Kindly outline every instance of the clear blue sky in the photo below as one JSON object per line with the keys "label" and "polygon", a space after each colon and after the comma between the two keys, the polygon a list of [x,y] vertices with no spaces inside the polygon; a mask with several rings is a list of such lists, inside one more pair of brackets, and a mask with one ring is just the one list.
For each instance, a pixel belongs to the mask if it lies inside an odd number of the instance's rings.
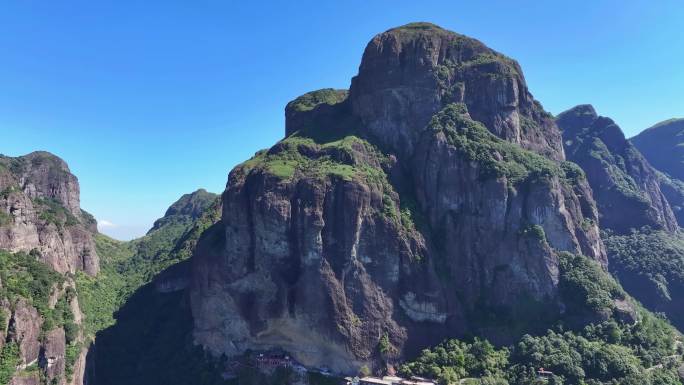
{"label": "clear blue sky", "polygon": [[429,21],[476,38],[520,61],[533,94],[554,114],[580,103],[593,103],[601,115],[613,117],[630,136],[660,120],[684,116],[684,5],[681,0],[637,1],[573,1],[561,6],[555,1],[423,1],[378,0],[245,2],[229,1],[26,1],[0,1],[0,153],[15,156],[39,149],[50,151],[65,159],[80,180],[82,206],[100,219],[115,224],[102,230],[122,240],[143,234],[177,197],[200,187],[221,193],[229,170],[259,149],[268,147],[284,135],[284,104],[305,91],[327,87],[346,88],[357,69],[365,44],[376,33],[413,21]]}

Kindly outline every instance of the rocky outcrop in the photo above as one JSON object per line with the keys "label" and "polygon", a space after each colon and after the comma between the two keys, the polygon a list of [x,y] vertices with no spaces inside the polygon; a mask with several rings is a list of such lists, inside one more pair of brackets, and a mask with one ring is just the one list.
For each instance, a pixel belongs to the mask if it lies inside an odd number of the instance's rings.
{"label": "rocky outcrop", "polygon": [[8,339],[17,343],[19,347],[19,351],[20,365],[25,367],[37,362],[40,349],[40,343],[39,339],[43,320],[36,309],[28,304],[25,299],[19,299],[14,306],[15,308],[10,319],[9,328]]}
{"label": "rocky outcrop", "polygon": [[190,289],[195,341],[216,355],[237,355],[248,349],[284,348],[305,365],[327,366],[340,371],[353,371],[364,365],[391,362],[450,336],[473,333],[504,341],[513,337],[512,325],[526,319],[538,325],[560,313],[564,303],[558,292],[560,251],[583,254],[606,265],[604,248],[598,233],[598,213],[582,170],[564,159],[561,135],[553,120],[529,94],[518,64],[477,41],[423,22],[396,28],[374,37],[367,47],[348,96],[338,91],[332,99],[329,90],[310,93],[290,103],[286,111],[287,137],[267,151],[261,151],[231,172],[223,200],[222,220],[203,234],[194,254]]}
{"label": "rocky outcrop", "polygon": [[60,381],[64,377],[65,369],[65,362],[66,342],[65,333],[63,328],[57,328],[50,331],[46,332],[44,339],[43,347],[40,354],[40,365],[44,370],[46,378],[50,381],[56,378],[56,381]]}
{"label": "rocky outcrop", "polygon": [[429,23],[413,23],[378,35],[371,40],[365,49],[358,75],[352,79],[350,97],[355,115],[359,117],[367,131],[394,151],[405,154],[410,154],[431,117],[449,103],[464,103],[473,119],[482,123],[498,137],[558,160],[563,159],[563,149],[560,136],[551,116],[545,112],[529,92],[521,69],[517,62],[489,48],[477,40],[445,30]]}
{"label": "rocky outcrop", "polygon": [[570,161],[577,163],[584,171],[591,186],[599,211],[599,223],[601,227],[622,234],[647,226],[672,232],[679,227],[667,200],[661,191],[658,174],[633,145],[626,140],[622,131],[611,119],[599,116],[591,105],[580,105],[558,115],[557,123],[563,132],[563,140],[566,155]]}
{"label": "rocky outcrop", "polygon": [[94,217],[79,208],[79,187],[77,179],[70,171],[65,162],[54,155],[44,152],[36,152],[16,158],[0,156],[0,248],[12,251],[36,251],[38,258],[60,273],[73,272],[79,269],[93,276],[99,271],[99,262],[92,236],[96,228]]}
{"label": "rocky outcrop", "polygon": [[684,167],[681,166],[684,159],[684,147],[680,145],[684,142],[684,119],[670,119],[657,124],[645,130],[630,140],[648,160],[655,168],[671,176],[680,180],[684,180]]}
{"label": "rocky outcrop", "polygon": [[[0,310],[8,323],[2,330],[2,343],[16,345],[16,353],[9,353],[4,357],[15,361],[15,371],[10,382],[14,384],[28,384],[39,383],[37,379],[44,378],[51,384],[61,384],[83,385],[82,367],[75,366],[73,362],[68,362],[67,352],[83,343],[81,328],[82,317],[73,288],[74,284],[69,280],[52,282],[50,298],[46,301],[39,296],[30,300],[17,295],[10,286],[7,290],[12,294],[0,301]],[[81,357],[75,357],[76,365]],[[85,350],[81,354],[85,359]]]}
{"label": "rocky outcrop", "polygon": [[297,98],[286,105],[285,112],[285,127],[286,137],[298,131],[302,131],[316,127],[311,126],[311,122],[325,122],[329,124],[338,124],[338,120],[344,118],[345,111],[340,111],[339,104],[345,102],[348,96],[348,90],[323,89],[311,92]]}
{"label": "rocky outcrop", "polygon": [[83,341],[80,312],[73,279],[69,274],[81,271],[93,276],[100,270],[93,235],[97,232],[95,219],[79,207],[79,187],[77,178],[72,174],[64,161],[47,152],[36,152],[16,158],[0,156],[0,258],[3,262],[0,274],[7,285],[0,281],[0,306],[7,324],[2,333],[4,343],[17,345],[16,370],[10,384],[38,384],[44,379],[52,384],[64,384],[83,385],[82,368],[74,367],[74,357],[69,358],[67,353],[76,349]]}

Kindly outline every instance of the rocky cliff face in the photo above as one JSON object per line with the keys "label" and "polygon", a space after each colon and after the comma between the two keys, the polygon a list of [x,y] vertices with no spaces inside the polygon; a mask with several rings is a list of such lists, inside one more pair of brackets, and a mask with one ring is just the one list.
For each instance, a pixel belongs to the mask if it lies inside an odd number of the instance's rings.
{"label": "rocky cliff face", "polygon": [[472,39],[420,22],[397,28],[376,36],[367,47],[349,93],[320,90],[291,101],[286,110],[288,138],[232,170],[223,199],[222,221],[206,232],[195,251],[190,291],[195,341],[216,354],[238,355],[246,349],[284,348],[304,364],[348,371],[383,361],[390,362],[450,336],[475,333],[504,341],[524,327],[552,319],[565,307],[558,293],[559,251],[581,253],[606,265],[605,252],[598,233],[598,213],[582,170],[564,160],[561,135],[553,120],[529,94],[518,64]]}
{"label": "rocky cliff face", "polygon": [[82,385],[85,355],[81,322],[82,318],[71,274],[80,271],[95,276],[99,269],[99,261],[92,236],[97,232],[94,217],[79,208],[79,183],[64,161],[47,152],[36,152],[16,158],[0,156],[0,308],[2,327],[3,358],[8,358],[4,368],[11,377],[7,379],[13,384],[37,384],[44,380],[56,384]]}
{"label": "rocky cliff face", "polygon": [[0,347],[2,351],[0,382],[15,384],[40,384],[43,378],[47,383],[63,385],[67,384],[82,385],[82,376],[83,368],[77,365],[77,361],[84,358],[85,352],[81,348],[83,337],[81,330],[82,317],[72,280],[53,271],[30,255],[0,251]]}
{"label": "rocky cliff face", "polygon": [[672,232],[676,230],[678,225],[670,206],[661,189],[658,174],[631,143],[626,140],[620,128],[611,119],[599,116],[591,105],[580,105],[562,113],[557,118],[557,123],[563,132],[563,140],[568,160],[577,163],[585,172],[598,207],[600,226],[624,235],[631,230],[647,226]]}
{"label": "rocky cliff face", "polygon": [[96,222],[91,215],[80,209],[79,202],[79,187],[77,179],[70,171],[65,162],[54,155],[44,152],[36,152],[20,157],[0,157],[0,248],[13,251],[35,251],[40,259],[60,273],[73,272],[80,270],[94,276],[100,267],[92,236],[96,229]]}
{"label": "rocky cliff face", "polygon": [[379,34],[370,41],[364,52],[358,75],[351,80],[350,99],[354,114],[360,118],[367,131],[394,151],[410,154],[430,119],[447,103],[464,103],[473,119],[482,123],[496,136],[554,159],[563,160],[563,150],[560,135],[552,119],[534,99],[528,90],[522,71],[517,62],[489,48],[477,40],[445,30],[428,23],[415,23]]}

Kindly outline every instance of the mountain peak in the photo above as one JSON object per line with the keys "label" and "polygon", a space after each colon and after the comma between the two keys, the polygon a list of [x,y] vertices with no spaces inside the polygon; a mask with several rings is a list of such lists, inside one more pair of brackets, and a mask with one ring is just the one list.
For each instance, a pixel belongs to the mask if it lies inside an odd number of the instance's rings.
{"label": "mountain peak", "polygon": [[185,215],[194,218],[199,217],[202,213],[213,201],[219,195],[211,193],[202,188],[201,188],[191,193],[185,194],[169,207],[164,216],[181,215]]}
{"label": "mountain peak", "polygon": [[564,118],[576,117],[597,118],[598,115],[593,105],[589,104],[580,104],[560,113],[556,119],[560,120]]}
{"label": "mountain peak", "polygon": [[477,40],[428,23],[412,23],[383,32],[372,38],[364,50],[358,74],[352,80],[349,97],[353,113],[371,135],[380,139],[384,145],[400,154],[411,156],[420,135],[433,115],[450,103],[464,103],[473,119],[484,124],[490,132],[501,138],[556,159],[563,159],[560,135],[551,118],[529,92],[518,63]]}
{"label": "mountain peak", "polygon": [[163,217],[155,221],[154,225],[148,232],[148,234],[158,229],[168,223],[173,221],[178,218],[182,220],[187,219],[193,220],[199,218],[210,205],[215,201],[218,196],[218,194],[211,193],[202,188],[201,188],[193,192],[183,195],[168,208]]}

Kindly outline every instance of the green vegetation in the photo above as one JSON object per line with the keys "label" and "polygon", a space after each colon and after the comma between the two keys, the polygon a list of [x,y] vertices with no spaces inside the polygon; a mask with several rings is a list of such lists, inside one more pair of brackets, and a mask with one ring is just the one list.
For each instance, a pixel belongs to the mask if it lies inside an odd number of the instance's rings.
{"label": "green vegetation", "polygon": [[560,273],[559,292],[569,310],[574,310],[581,312],[588,310],[593,312],[612,311],[615,307],[615,300],[626,300],[626,294],[615,280],[602,270],[598,263],[585,257],[564,252],[559,254],[559,267]]}
{"label": "green vegetation", "polygon": [[89,226],[95,226],[97,225],[97,221],[93,215],[86,211],[82,209],[81,210],[81,215],[83,219],[84,223],[84,225]]}
{"label": "green vegetation", "polygon": [[14,342],[6,343],[0,351],[0,384],[8,384],[15,372],[16,368],[20,363],[19,350],[19,346]]}
{"label": "green vegetation", "polygon": [[348,91],[329,88],[319,90],[310,92],[303,95],[290,102],[286,107],[286,110],[293,110],[299,112],[309,111],[321,104],[333,105],[344,101],[348,95]]}
{"label": "green vegetation", "polygon": [[[674,234],[648,228],[644,228],[626,235],[619,235],[608,232],[603,232],[603,237],[607,250],[615,269],[632,272],[643,276],[658,288],[663,298],[672,299],[667,286],[660,285],[669,282],[684,282],[684,236],[678,233]],[[621,272],[617,271],[618,277]]]}
{"label": "green vegetation", "polygon": [[489,383],[496,383],[496,381],[504,378],[509,354],[507,348],[497,349],[487,341],[475,338],[472,342],[468,343],[454,339],[446,341],[432,349],[425,349],[416,360],[405,364],[400,367],[400,372],[408,377],[414,375],[437,379],[440,384],[457,384],[460,379],[476,377]]}
{"label": "green vegetation", "polygon": [[599,161],[608,174],[613,183],[615,184],[613,188],[625,196],[634,198],[643,202],[648,202],[648,201],[637,184],[627,171],[626,162],[623,155],[629,158],[626,161],[631,162],[631,158],[635,158],[634,149],[628,149],[624,155],[612,153],[600,138],[593,138],[590,145],[589,155]]}
{"label": "green vegetation", "polygon": [[120,264],[132,255],[127,244],[109,238],[101,234],[96,234],[95,239],[98,254],[101,259],[101,269],[97,277],[91,277],[81,272],[77,272],[75,278],[81,310],[84,314],[85,333],[90,336],[94,336],[96,332],[110,326],[115,323],[113,315],[125,300],[127,283],[122,271],[116,269]]}
{"label": "green vegetation", "polygon": [[523,227],[519,230],[522,236],[528,236],[541,242],[546,242],[546,236],[543,227],[535,224],[536,225],[530,225]]}
{"label": "green vegetation", "polygon": [[0,226],[5,226],[12,223],[13,221],[13,217],[9,214],[3,211],[0,211]]}
{"label": "green vegetation", "polygon": [[[373,148],[369,143],[355,136],[350,135],[333,141],[320,144],[315,142],[314,139],[296,134],[283,140],[267,152],[260,152],[253,158],[241,165],[244,172],[249,172],[255,169],[267,172],[281,179],[286,180],[293,178],[296,174],[302,177],[308,177],[320,179],[330,177],[335,177],[346,180],[351,180],[356,177],[363,176],[363,170],[353,163],[355,147]],[[311,153],[320,153],[318,157],[310,157]]]}
{"label": "green vegetation", "polygon": [[612,273],[621,280],[623,286],[647,307],[653,310],[664,309],[672,322],[679,327],[684,327],[684,309],[680,299],[684,294],[684,235],[680,233],[670,233],[660,230],[655,230],[645,227],[638,231],[634,231],[630,234],[620,235],[606,231],[601,234],[606,246],[610,262],[609,267]]}
{"label": "green vegetation", "polygon": [[499,138],[492,134],[482,124],[467,117],[467,107],[463,104],[450,104],[434,116],[429,124],[430,129],[443,132],[450,144],[456,147],[466,160],[477,162],[481,168],[480,172],[483,179],[505,177],[513,186],[527,180],[538,178],[549,178],[555,176],[565,177],[565,171],[556,163],[536,153],[522,149],[517,145]]}
{"label": "green vegetation", "polygon": [[376,147],[372,145],[367,141],[353,134],[353,130],[331,131],[326,129],[298,132],[284,139],[267,151],[261,151],[240,166],[242,171],[246,174],[254,171],[265,172],[287,181],[295,178],[312,178],[316,179],[337,178],[348,181],[357,179],[389,186],[382,167],[388,162],[388,158]]}
{"label": "green vegetation", "polygon": [[66,346],[65,357],[65,377],[69,379],[73,377],[74,371],[73,373],[75,363],[79,356],[82,346],[81,344],[72,342]]}
{"label": "green vegetation", "polygon": [[78,325],[75,325],[74,316],[69,305],[70,301],[75,297],[75,291],[69,286],[65,291],[65,295],[62,295],[58,300],[53,309],[48,309],[43,316],[42,332],[47,332],[57,328],[63,327],[65,332],[66,341],[67,345],[75,341],[78,335]]}
{"label": "green vegetation", "polygon": [[55,224],[58,228],[62,228],[65,226],[72,226],[80,223],[78,219],[56,200],[43,198],[35,198],[33,201],[34,206],[39,212],[38,218],[47,223]]}
{"label": "green vegetation", "polygon": [[683,146],[682,133],[684,129],[684,119],[671,119],[657,124],[652,127],[645,130],[630,140],[639,150],[648,161],[652,165],[659,170],[681,181],[684,181],[684,170],[682,166],[684,158],[684,153],[681,151]]}
{"label": "green vegetation", "polygon": [[[220,378],[221,364],[193,345],[191,336],[192,322],[188,300],[184,292],[157,294],[151,281],[161,272],[170,267],[188,269],[187,263],[201,234],[221,218],[221,199],[212,194],[212,200],[179,201],[168,210],[166,216],[155,223],[155,227],[145,237],[129,242],[120,242],[100,234],[95,236],[96,247],[101,259],[101,270],[96,278],[79,272],[76,277],[80,305],[84,313],[85,332],[88,338],[97,337],[97,348],[93,352],[93,364],[98,374],[97,384],[147,384],[151,383],[178,384],[198,383],[210,385],[227,383]],[[71,371],[81,346],[74,345],[67,348],[67,371]],[[193,217],[197,212],[202,212],[197,218]]]}
{"label": "green vegetation", "polygon": [[[401,372],[410,375],[419,375],[438,379],[441,384],[458,384],[459,380],[469,378],[473,384],[508,384],[513,385],[556,384],[605,385],[612,384],[680,384],[676,370],[682,362],[679,333],[664,320],[640,308],[627,297],[621,287],[595,262],[583,257],[561,252],[559,285],[560,297],[567,308],[565,314],[554,321],[556,326],[536,336],[526,334],[515,343],[506,347],[496,348],[487,342],[476,338],[470,342],[449,340],[432,349],[423,351],[416,359],[401,366]],[[605,320],[606,310],[613,310],[615,299],[632,302],[637,322],[622,321],[611,312]],[[554,373],[541,381],[536,372],[540,367]],[[572,319],[581,316],[585,321],[580,325]],[[590,317],[590,313],[605,316]]]}
{"label": "green vegetation", "polygon": [[378,345],[379,352],[383,355],[386,355],[391,352],[393,348],[390,341],[387,333],[384,333],[380,339]]}
{"label": "green vegetation", "polygon": [[20,252],[18,253],[11,253],[4,251],[0,251],[0,282],[2,282],[0,289],[0,298],[8,298],[10,302],[14,302],[20,297],[26,299],[30,305],[36,308],[41,316],[45,317],[52,312],[48,305],[48,300],[53,288],[59,286],[64,282],[64,278],[59,274],[52,270],[44,264],[36,260],[35,256]]}
{"label": "green vegetation", "polygon": [[130,242],[120,242],[101,234],[95,236],[96,247],[101,259],[101,270],[97,277],[91,277],[81,272],[76,273],[76,279],[80,304],[85,316],[85,327],[88,335],[93,336],[99,331],[115,324],[114,314],[136,290],[152,280],[159,273],[165,269],[189,258],[200,235],[210,226],[220,219],[220,198],[215,198],[200,217],[194,220],[184,215],[166,216],[163,225],[141,238]]}
{"label": "green vegetation", "polygon": [[[7,299],[12,306],[16,306],[17,301],[24,300],[36,309],[43,320],[41,328],[41,339],[45,338],[46,333],[58,328],[64,328],[67,353],[75,346],[80,346],[77,340],[79,333],[79,327],[75,322],[74,315],[71,310],[70,303],[75,298],[75,292],[73,288],[67,286],[64,290],[64,294],[57,298],[55,306],[51,308],[49,304],[50,295],[55,293],[64,286],[65,278],[37,260],[38,254],[35,250],[29,254],[0,251],[0,295],[0,299]],[[0,383],[7,383],[14,372],[14,368],[19,364],[18,349],[15,343],[7,343],[3,348],[0,360]],[[35,365],[21,371],[18,375],[35,375],[39,368]],[[2,328],[7,324],[6,316],[3,312],[0,316]],[[72,366],[76,357],[72,357],[72,362],[67,361],[67,370]]]}
{"label": "green vegetation", "polygon": [[[671,327],[664,322],[648,316],[641,324],[629,325],[610,320],[599,324],[593,324],[578,332],[566,331],[549,331],[544,335],[536,337],[525,335],[511,350],[509,380],[510,384],[535,384],[535,371],[542,367],[552,372],[551,383],[564,384],[679,384],[676,373],[676,367],[681,358],[673,349],[674,334]],[[663,363],[663,368],[648,369]]]}

